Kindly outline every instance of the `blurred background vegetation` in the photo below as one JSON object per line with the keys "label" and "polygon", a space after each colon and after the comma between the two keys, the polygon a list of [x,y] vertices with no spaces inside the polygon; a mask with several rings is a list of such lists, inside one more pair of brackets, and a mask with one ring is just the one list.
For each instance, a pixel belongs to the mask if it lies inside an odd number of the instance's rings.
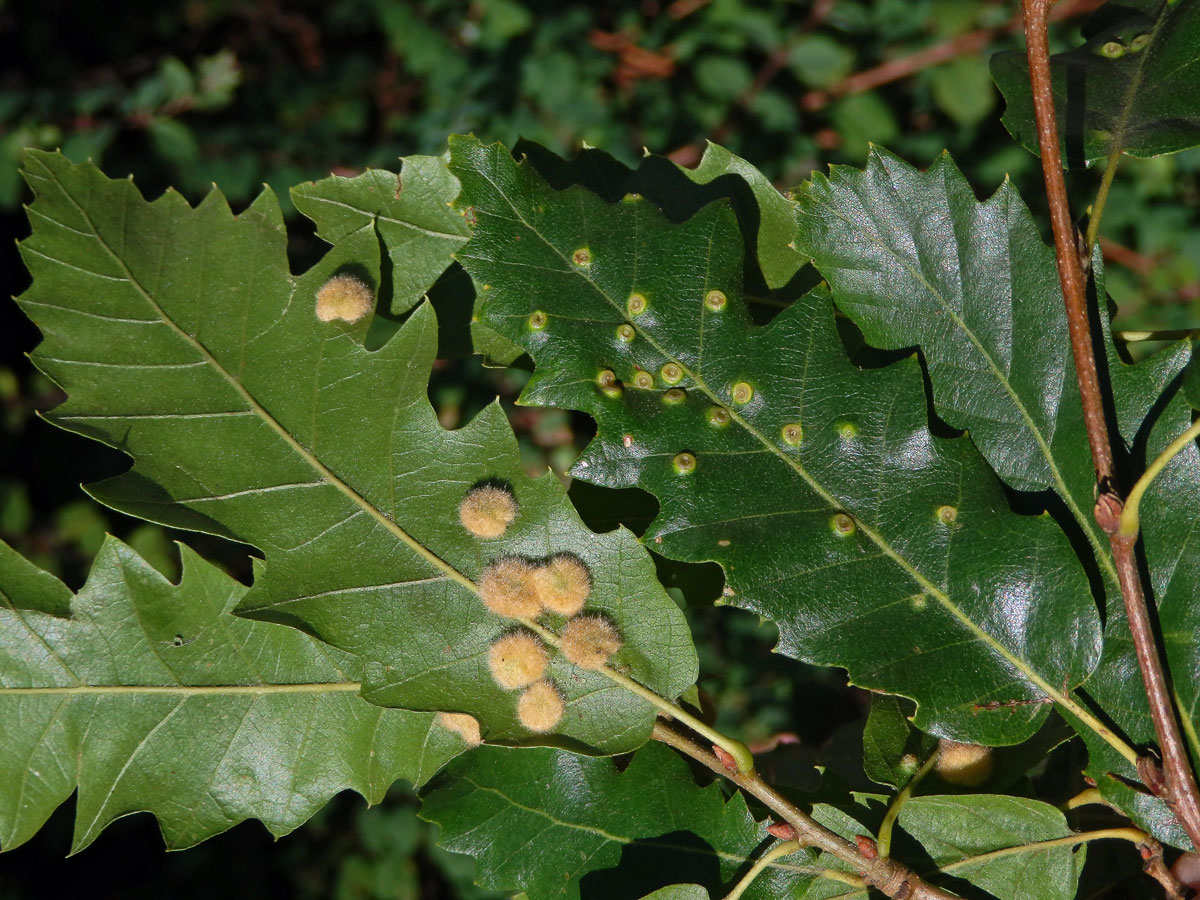
{"label": "blurred background vegetation", "polygon": [[[998,124],[1003,105],[988,76],[987,59],[996,50],[1017,48],[1016,3],[991,0],[664,0],[576,2],[521,0],[213,0],[94,2],[83,0],[0,0],[0,263],[6,294],[17,294],[27,285],[13,241],[27,233],[18,163],[22,148],[60,148],[74,160],[94,159],[111,177],[131,174],[149,197],[172,185],[195,202],[216,182],[236,207],[247,204],[265,182],[278,193],[292,230],[295,268],[308,266],[322,249],[288,202],[287,187],[303,180],[396,166],[399,155],[441,153],[450,132],[473,132],[486,140],[532,140],[567,156],[587,143],[634,166],[645,148],[691,166],[711,139],[754,163],[783,191],[830,162],[861,164],[871,140],[923,167],[947,147],[983,196],[1009,175],[1040,216],[1040,171]],[[70,803],[32,843],[0,859],[0,900],[86,893],[93,897],[210,896],[385,898],[491,897],[471,884],[472,863],[436,849],[430,828],[416,820],[411,792],[398,787],[387,804],[368,811],[358,797],[341,798],[278,846],[253,822],[184,854],[165,855],[151,818],[137,815],[112,827],[87,851],[67,861]],[[12,303],[0,310],[0,536],[77,588],[106,530],[123,537],[173,578],[178,564],[171,540],[181,539],[247,579],[246,549],[126,519],[93,503],[77,486],[123,470],[122,455],[46,425],[34,413],[55,406],[60,392],[24,360],[38,335]],[[836,756],[861,723],[866,701],[836,672],[813,670],[769,654],[774,633],[745,614],[711,607],[712,574],[663,570],[689,608],[702,658],[702,683],[721,726],[764,747],[780,745],[778,776]],[[1200,155],[1195,152],[1123,164],[1102,228],[1119,328],[1176,328],[1200,325]],[[430,396],[448,428],[469,418],[498,393],[510,411],[530,470],[565,471],[592,429],[582,416],[512,407],[526,376],[520,369],[490,370],[471,359],[439,362]],[[1098,0],[1064,0],[1057,6],[1056,50],[1077,44],[1079,23]],[[1097,185],[1097,173],[1080,172],[1072,179],[1075,209],[1084,210]]]}

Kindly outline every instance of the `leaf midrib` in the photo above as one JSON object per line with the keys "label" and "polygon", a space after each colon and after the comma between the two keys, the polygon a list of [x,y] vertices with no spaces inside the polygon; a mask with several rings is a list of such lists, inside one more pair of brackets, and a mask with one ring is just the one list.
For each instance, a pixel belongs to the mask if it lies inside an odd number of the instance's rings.
{"label": "leaf midrib", "polygon": [[[1108,578],[1110,588],[1119,592],[1119,583],[1109,547],[1099,536],[1094,518],[1083,513],[1068,487],[1044,434],[1031,415],[1020,396],[976,334],[958,314],[939,290],[926,279],[923,273],[909,265],[903,256],[897,254],[882,240],[869,233],[864,237],[899,265],[932,296],[957,327],[976,349],[1025,422],[1049,468],[1056,491],[1087,536],[1098,562]],[[862,232],[861,227],[842,214],[835,204],[829,203],[825,209],[855,231]],[[884,171],[891,175],[890,170],[883,164]]]}
{"label": "leaf midrib", "polygon": [[[1110,744],[1131,763],[1136,762],[1136,754],[1097,719],[1033,670],[1028,663],[1008,650],[979,626],[945,593],[898,553],[883,536],[856,516],[855,520],[861,530],[879,549],[916,582],[982,643],[1023,674],[1057,704],[1066,709]],[[639,334],[659,353],[679,366],[712,402],[728,409],[731,416],[753,437],[795,471],[808,486],[834,510],[843,509],[842,504],[797,461],[792,459],[715,393],[698,374],[673,354],[668,352],[645,330],[633,324]],[[533,225],[503,189],[482,167],[475,170],[508,205],[517,220],[540,239],[546,247],[562,260],[565,273],[580,277],[625,320],[624,308],[596,284],[589,275],[572,265],[567,256]]]}

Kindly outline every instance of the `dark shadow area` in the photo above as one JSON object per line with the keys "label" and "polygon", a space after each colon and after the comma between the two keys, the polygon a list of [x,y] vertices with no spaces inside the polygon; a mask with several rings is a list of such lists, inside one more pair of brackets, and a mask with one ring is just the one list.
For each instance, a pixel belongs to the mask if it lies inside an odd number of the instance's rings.
{"label": "dark shadow area", "polygon": [[613,868],[591,872],[579,882],[581,900],[637,900],[658,889],[673,884],[695,883],[707,887],[714,896],[723,896],[722,881],[714,848],[691,831],[677,831],[652,838],[642,839],[623,848],[619,864]]}

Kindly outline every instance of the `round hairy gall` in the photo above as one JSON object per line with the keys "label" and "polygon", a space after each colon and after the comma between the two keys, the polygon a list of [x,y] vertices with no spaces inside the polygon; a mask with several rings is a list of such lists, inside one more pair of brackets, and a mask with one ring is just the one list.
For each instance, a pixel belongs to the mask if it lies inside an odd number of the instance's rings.
{"label": "round hairy gall", "polygon": [[535,567],[530,563],[520,558],[501,558],[484,569],[478,585],[479,596],[486,607],[496,614],[509,618],[534,617],[542,611],[533,579]]}
{"label": "round hairy gall", "polygon": [[569,661],[584,669],[595,670],[604,666],[612,655],[621,647],[621,640],[614,626],[606,619],[596,616],[582,616],[573,619],[566,624],[560,636],[562,652]]}
{"label": "round hairy gall", "polygon": [[515,690],[533,683],[542,677],[548,664],[548,657],[544,645],[536,636],[524,631],[514,631],[502,636],[491,645],[488,656],[489,670],[496,683],[506,690]]}
{"label": "round hairy gall", "polygon": [[952,784],[973,787],[983,784],[991,775],[995,765],[990,747],[942,739],[939,744],[939,756],[934,768],[942,779]]}
{"label": "round hairy gall", "polygon": [[534,571],[533,581],[539,606],[546,610],[566,616],[573,616],[582,609],[591,591],[592,583],[589,570],[581,560],[571,554],[562,554],[549,559]]}
{"label": "round hairy gall", "polygon": [[459,735],[469,746],[474,747],[482,743],[480,724],[476,718],[468,714],[461,713],[439,712],[438,717],[438,722],[442,727]]}
{"label": "round hairy gall", "polygon": [[353,275],[344,274],[331,277],[316,293],[316,316],[323,322],[341,320],[351,323],[359,321],[371,310],[374,300],[374,293],[368,285]]}
{"label": "round hairy gall", "polygon": [[564,708],[563,699],[554,684],[547,680],[540,680],[528,687],[519,698],[517,708],[518,719],[525,728],[533,732],[542,733],[552,731],[561,720]]}
{"label": "round hairy gall", "polygon": [[502,536],[515,518],[518,511],[516,500],[510,492],[496,485],[485,484],[474,488],[468,492],[460,504],[458,511],[461,524],[473,535],[482,539],[493,539]]}

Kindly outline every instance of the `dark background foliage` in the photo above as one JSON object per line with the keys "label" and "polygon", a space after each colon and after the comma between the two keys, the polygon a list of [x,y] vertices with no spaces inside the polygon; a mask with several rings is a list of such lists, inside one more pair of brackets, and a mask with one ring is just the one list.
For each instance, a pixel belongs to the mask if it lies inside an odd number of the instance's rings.
{"label": "dark background foliage", "polygon": [[[265,182],[280,196],[293,233],[294,266],[302,269],[322,252],[310,229],[289,205],[287,187],[303,180],[396,165],[400,155],[441,153],[450,132],[473,132],[486,140],[532,140],[567,156],[587,143],[635,166],[645,147],[686,166],[697,162],[708,138],[745,157],[784,190],[830,162],[860,164],[872,140],[923,166],[948,147],[982,196],[1009,175],[1039,212],[1040,171],[998,124],[1002,104],[986,70],[990,53],[1019,46],[1013,4],[986,0],[773,0],[665,0],[577,2],[416,0],[201,0],[105,3],[64,0],[0,0],[0,267],[6,294],[20,293],[27,282],[12,241],[26,233],[18,158],[23,147],[62,148],[73,160],[92,158],[111,176],[131,174],[149,197],[173,186],[194,202],[217,182],[235,207],[247,204]],[[120,822],[78,857],[63,861],[72,815],[68,805],[32,843],[0,859],[0,898],[53,897],[84,890],[94,897],[209,896],[393,898],[490,896],[471,885],[471,862],[438,850],[409,793],[399,787],[385,806],[366,811],[360,798],[345,796],[277,846],[252,822],[187,853],[166,856],[149,816]],[[34,415],[58,402],[59,391],[24,360],[38,333],[10,303],[0,313],[0,537],[78,587],[105,531],[116,532],[172,577],[178,566],[171,540],[181,539],[247,579],[246,549],[126,519],[88,500],[77,486],[124,469],[121,455],[49,427]],[[710,575],[670,570],[663,575],[688,605],[702,659],[702,682],[722,727],[764,748],[780,744],[772,763],[783,780],[820,758],[838,761],[861,727],[866,701],[836,672],[812,670],[768,653],[774,634],[744,614],[712,608]],[[1105,216],[1104,232],[1110,289],[1120,305],[1119,327],[1186,327],[1200,319],[1200,152],[1124,164]],[[441,361],[430,394],[445,426],[460,424],[498,393],[511,412],[529,468],[565,471],[592,428],[583,417],[513,407],[525,373],[485,369],[475,360]],[[1075,44],[1081,19],[1096,0],[1063,0],[1055,37],[1059,50]],[[1097,181],[1093,173],[1074,178],[1076,209],[1084,209]]]}

